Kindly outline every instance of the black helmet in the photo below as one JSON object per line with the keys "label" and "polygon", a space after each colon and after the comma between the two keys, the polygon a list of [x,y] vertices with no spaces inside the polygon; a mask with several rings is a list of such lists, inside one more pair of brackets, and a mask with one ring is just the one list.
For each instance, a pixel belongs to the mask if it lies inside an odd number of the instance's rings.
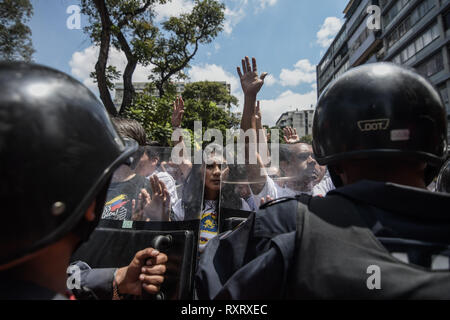
{"label": "black helmet", "polygon": [[[313,147],[318,164],[331,166],[341,160],[374,157],[396,157],[401,156],[422,160],[429,164],[425,180],[430,183],[445,160],[445,152],[447,145],[447,122],[446,111],[439,94],[426,79],[414,72],[390,63],[378,63],[361,66],[350,70],[328,86],[319,99],[315,115],[313,129]],[[335,183],[339,186],[341,183],[333,173]]]}
{"label": "black helmet", "polygon": [[448,193],[450,193],[450,160],[448,160],[442,168],[437,180],[436,190],[439,192]]}
{"label": "black helmet", "polygon": [[117,133],[100,101],[82,84],[65,74],[49,68],[33,64],[17,63],[0,63],[0,201],[2,205],[2,230],[0,234],[0,267],[6,268],[29,255],[57,241],[70,232],[78,233],[84,240],[95,227],[98,221],[87,223],[82,217],[93,201],[97,200],[96,212],[99,220],[103,208],[106,190],[114,170],[128,158],[138,148],[136,143],[122,140]]}

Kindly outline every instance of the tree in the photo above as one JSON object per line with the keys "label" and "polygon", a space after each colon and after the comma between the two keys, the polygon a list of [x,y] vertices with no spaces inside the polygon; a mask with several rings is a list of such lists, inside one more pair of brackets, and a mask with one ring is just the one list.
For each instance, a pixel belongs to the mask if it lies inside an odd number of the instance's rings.
{"label": "tree", "polygon": [[231,95],[225,83],[219,82],[201,81],[187,84],[182,95],[185,101],[191,100],[202,101],[213,101],[217,104],[226,106],[227,110],[231,109],[232,105],[236,106],[238,102],[237,98]]}
{"label": "tree", "polygon": [[225,6],[221,3],[215,0],[196,0],[195,5],[191,13],[187,14],[183,14],[179,17],[172,17],[167,21],[163,23],[163,29],[170,34],[167,38],[163,36],[158,37],[155,42],[155,54],[149,56],[148,62],[155,66],[154,73],[151,77],[155,82],[157,89],[158,87],[160,97],[164,95],[164,88],[172,76],[185,77],[179,72],[188,67],[190,62],[197,52],[200,44],[210,43],[223,29],[224,13]]}
{"label": "tree", "polygon": [[26,24],[31,18],[33,14],[33,7],[29,0],[2,0],[0,3],[0,60],[12,61],[16,60],[28,62],[32,60],[32,56],[35,51],[33,48],[31,36],[32,33],[30,28]]}
{"label": "tree", "polygon": [[171,141],[172,129],[170,122],[173,103],[175,99],[175,95],[167,95],[161,98],[153,96],[147,92],[136,94],[132,104],[123,114],[124,117],[136,120],[143,126],[147,134],[148,141],[155,141],[164,146],[169,146]]}
{"label": "tree", "polygon": [[[238,102],[237,98],[233,96],[229,93],[227,88],[223,83],[217,82],[206,82],[198,82],[186,85],[185,89],[182,95],[185,102],[185,112],[182,127],[193,130],[195,121],[201,121],[204,131],[210,128],[221,130],[224,138],[226,137],[226,130],[234,127],[238,128],[241,120],[230,112],[232,105],[236,106]],[[226,106],[223,108],[218,106]]]}
{"label": "tree", "polygon": [[154,81],[159,93],[160,98],[164,97],[165,90],[173,77],[184,78],[183,69],[189,67],[189,63],[197,52],[200,44],[211,42],[221,32],[224,19],[224,5],[215,0],[195,0],[195,5],[191,12],[177,17],[172,17],[160,24],[155,22],[154,4],[165,4],[168,0],[81,0],[83,13],[89,17],[90,25],[84,29],[90,36],[94,43],[100,46],[100,52],[95,71],[95,76],[99,87],[101,99],[108,111],[114,115],[117,113],[108,89],[108,79],[116,77],[107,66],[108,56],[111,45],[125,53],[127,65],[123,74],[124,92],[123,99],[119,113],[123,113],[131,105],[134,94],[132,77],[138,63],[145,65],[154,65],[155,74],[148,77]]}

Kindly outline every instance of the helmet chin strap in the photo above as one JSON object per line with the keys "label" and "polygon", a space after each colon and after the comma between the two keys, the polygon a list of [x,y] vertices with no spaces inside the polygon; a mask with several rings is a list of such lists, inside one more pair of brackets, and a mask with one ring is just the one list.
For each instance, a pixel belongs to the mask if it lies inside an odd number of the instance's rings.
{"label": "helmet chin strap", "polygon": [[73,233],[77,235],[81,240],[78,244],[74,251],[78,250],[81,245],[85,242],[88,241],[91,234],[95,229],[98,225],[100,221],[102,216],[107,194],[109,186],[111,182],[111,178],[109,178],[104,186],[99,193],[96,198],[96,203],[94,212],[95,214],[95,219],[92,221],[87,221],[84,217],[84,215],[76,227],[74,228]]}

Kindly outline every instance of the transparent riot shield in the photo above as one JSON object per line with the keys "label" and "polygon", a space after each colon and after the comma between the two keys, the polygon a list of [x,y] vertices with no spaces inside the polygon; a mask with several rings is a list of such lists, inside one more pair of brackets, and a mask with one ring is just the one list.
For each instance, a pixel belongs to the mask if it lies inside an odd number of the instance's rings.
{"label": "transparent riot shield", "polygon": [[[327,172],[327,168],[319,165],[315,159],[314,153],[311,145],[304,143],[297,143],[295,144],[284,144],[279,146],[279,164],[278,168],[274,167],[269,168],[270,176],[274,183],[277,198],[286,197],[290,197],[302,194],[313,195],[314,187],[323,181]],[[334,188],[334,186],[328,186],[324,189],[329,189]],[[324,190],[325,194],[327,190]]]}
{"label": "transparent riot shield", "polygon": [[225,173],[221,182],[220,206],[219,215],[219,229],[221,233],[235,229],[240,224],[246,220],[252,212],[256,212],[258,209],[256,198],[252,192],[251,184],[252,180],[248,178],[249,166],[240,164],[223,164],[223,170]]}
{"label": "transparent riot shield", "polygon": [[[294,197],[301,194],[312,195],[315,186],[329,177],[325,177],[326,167],[321,167],[315,160],[311,145],[302,143],[296,144],[284,144],[270,147],[266,157],[259,157],[259,160],[251,164],[227,164],[226,174],[222,182],[219,220],[220,224],[220,232],[231,230],[247,219],[251,212],[255,212],[265,203],[285,197]],[[326,184],[325,188],[333,188],[330,178],[330,186]],[[325,195],[330,190],[324,190]]]}
{"label": "transparent riot shield", "polygon": [[91,268],[119,268],[129,265],[137,252],[150,247],[157,249],[168,256],[167,270],[160,294],[156,297],[151,297],[144,294],[140,297],[131,297],[141,299],[163,299],[172,300],[193,298],[193,278],[196,267],[199,236],[200,215],[202,210],[204,183],[203,171],[188,159],[180,163],[173,163],[172,148],[146,147],[139,150],[126,165],[122,165],[113,175],[108,191],[100,223],[87,242],[82,245],[70,260],[86,262]]}

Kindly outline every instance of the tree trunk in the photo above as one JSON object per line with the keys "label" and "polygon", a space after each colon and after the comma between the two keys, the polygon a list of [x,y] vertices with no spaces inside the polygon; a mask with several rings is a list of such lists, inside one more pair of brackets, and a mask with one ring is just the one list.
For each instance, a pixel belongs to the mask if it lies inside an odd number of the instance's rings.
{"label": "tree trunk", "polygon": [[124,91],[123,98],[119,114],[123,114],[131,105],[134,95],[135,92],[134,87],[132,81],[132,77],[137,65],[137,60],[133,59],[128,59],[128,62],[124,72],[123,78],[124,84]]}
{"label": "tree trunk", "polygon": [[156,82],[156,84],[155,84],[159,93],[159,98],[162,98],[163,97],[165,93],[164,86],[165,82]]}
{"label": "tree trunk", "polygon": [[100,94],[100,97],[107,111],[113,116],[117,116],[117,111],[112,99],[107,85],[106,74],[107,64],[108,60],[111,36],[111,22],[109,18],[109,14],[106,7],[105,0],[94,0],[95,5],[101,17],[102,26],[101,39],[100,51],[99,55],[98,60],[95,67],[96,73],[97,82]]}

